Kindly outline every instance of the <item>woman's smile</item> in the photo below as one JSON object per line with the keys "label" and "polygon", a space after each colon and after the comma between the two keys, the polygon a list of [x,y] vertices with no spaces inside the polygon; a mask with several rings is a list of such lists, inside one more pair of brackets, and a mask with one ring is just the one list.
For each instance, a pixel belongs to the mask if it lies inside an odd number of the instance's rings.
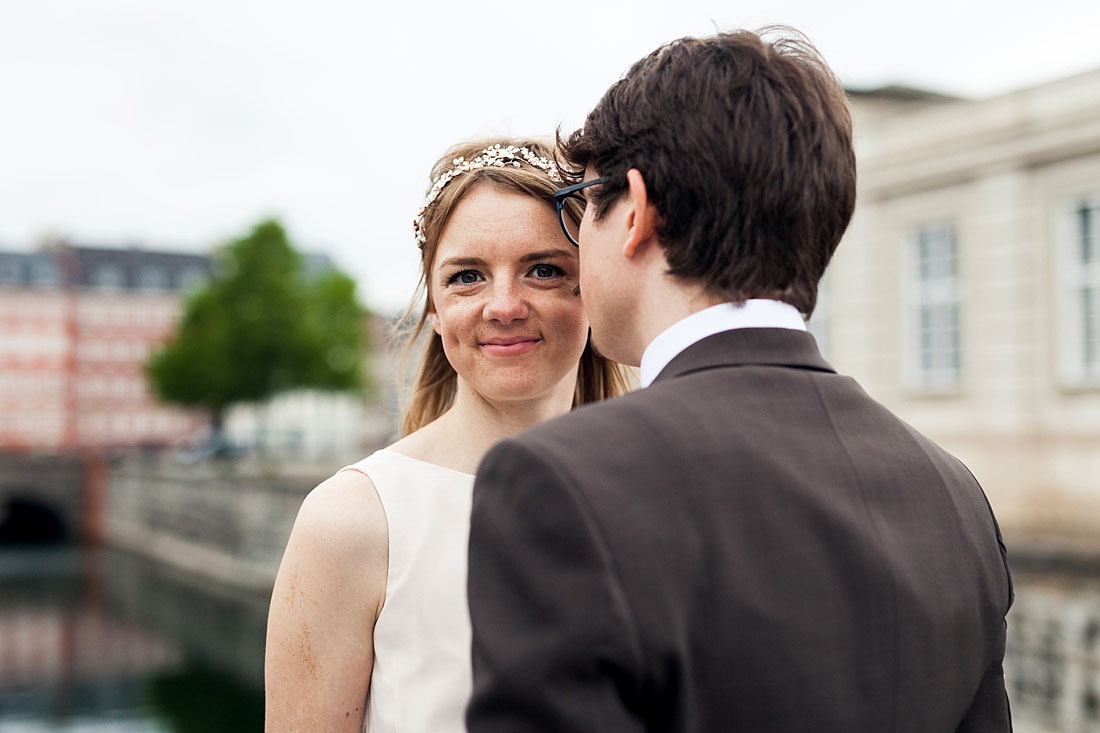
{"label": "woman's smile", "polygon": [[529,353],[541,342],[541,338],[534,336],[515,336],[513,337],[497,337],[482,341],[480,345],[488,354],[499,356],[514,356]]}

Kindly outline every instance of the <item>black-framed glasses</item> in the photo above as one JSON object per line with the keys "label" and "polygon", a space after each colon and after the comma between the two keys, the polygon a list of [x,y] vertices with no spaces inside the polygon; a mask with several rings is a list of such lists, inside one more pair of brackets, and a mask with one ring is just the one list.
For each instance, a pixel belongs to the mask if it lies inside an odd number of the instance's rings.
{"label": "black-framed glasses", "polygon": [[555,204],[561,228],[569,240],[574,246],[579,247],[580,243],[570,231],[566,224],[564,209],[566,201],[571,198],[576,199],[580,204],[582,213],[587,204],[585,197],[578,192],[583,189],[595,185],[609,182],[610,177],[601,177],[558,189],[554,193]]}

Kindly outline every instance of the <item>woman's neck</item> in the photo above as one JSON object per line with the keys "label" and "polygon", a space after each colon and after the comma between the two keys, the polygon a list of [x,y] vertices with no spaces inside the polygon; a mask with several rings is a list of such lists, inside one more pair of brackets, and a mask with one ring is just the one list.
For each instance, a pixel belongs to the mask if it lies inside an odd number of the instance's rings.
{"label": "woman's neck", "polygon": [[474,473],[483,456],[500,440],[514,436],[536,425],[566,413],[571,409],[576,375],[556,386],[548,395],[520,401],[495,401],[477,393],[460,379],[454,402],[449,410],[433,422],[391,446],[392,449],[415,458],[467,473]]}

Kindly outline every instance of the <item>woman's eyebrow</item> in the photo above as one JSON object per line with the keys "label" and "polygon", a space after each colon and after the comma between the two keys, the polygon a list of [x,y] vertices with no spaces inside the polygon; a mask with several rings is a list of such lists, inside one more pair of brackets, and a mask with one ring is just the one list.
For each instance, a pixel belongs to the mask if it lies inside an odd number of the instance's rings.
{"label": "woman's eyebrow", "polygon": [[549,259],[556,257],[560,257],[575,258],[576,256],[573,252],[562,249],[550,249],[526,254],[520,260],[525,263],[533,261]]}
{"label": "woman's eyebrow", "polygon": [[[550,259],[558,257],[575,258],[575,253],[564,249],[556,248],[554,249],[544,250],[528,253],[519,258],[521,262],[526,263],[534,261]],[[438,267],[442,268],[454,266],[465,267],[485,266],[487,264],[485,260],[475,257],[454,257],[441,261]]]}
{"label": "woman's eyebrow", "polygon": [[469,267],[470,266],[483,266],[487,263],[480,258],[472,257],[456,257],[454,258],[448,258],[440,263],[440,267],[457,266]]}

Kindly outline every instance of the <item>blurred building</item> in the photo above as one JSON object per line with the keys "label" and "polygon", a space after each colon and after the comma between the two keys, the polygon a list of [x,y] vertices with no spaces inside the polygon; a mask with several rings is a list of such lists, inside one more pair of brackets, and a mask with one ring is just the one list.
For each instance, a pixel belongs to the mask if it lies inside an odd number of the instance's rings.
{"label": "blurred building", "polygon": [[31,449],[64,451],[82,448],[170,443],[196,428],[193,414],[156,403],[144,374],[144,364],[151,351],[167,339],[175,328],[184,292],[209,278],[212,264],[206,256],[138,250],[82,247],[59,244],[35,253],[0,252],[0,449]]}
{"label": "blurred building", "polygon": [[854,220],[825,278],[822,300],[811,324],[837,369],[857,377],[870,393],[963,459],[981,481],[1007,532],[1041,531],[1097,536],[1100,531],[1100,70],[984,100],[960,100],[899,87],[852,94],[860,188]]}
{"label": "blurred building", "polygon": [[[157,402],[143,370],[150,353],[173,335],[187,292],[210,279],[213,265],[208,256],[135,249],[94,248],[59,244],[34,253],[0,251],[0,449],[65,451],[94,447],[175,446],[200,450],[207,433],[205,416]],[[352,458],[393,434],[394,418],[384,407],[350,395],[301,390],[278,395],[263,405],[237,405],[226,415],[230,436],[237,444],[293,459]],[[326,255],[307,254],[302,259],[308,277],[333,267]],[[375,384],[390,384],[388,360],[372,362]]]}

